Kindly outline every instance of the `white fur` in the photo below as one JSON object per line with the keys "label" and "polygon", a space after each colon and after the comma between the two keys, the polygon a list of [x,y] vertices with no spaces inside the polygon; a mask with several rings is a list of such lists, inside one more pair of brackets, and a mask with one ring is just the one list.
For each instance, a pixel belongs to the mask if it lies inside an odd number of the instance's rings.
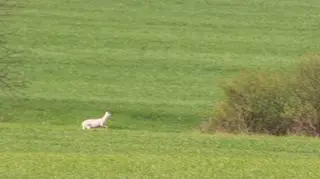
{"label": "white fur", "polygon": [[109,112],[105,112],[105,114],[102,118],[94,119],[88,119],[82,122],[82,128],[83,130],[88,129],[94,128],[105,127],[105,126],[110,119],[111,117],[111,113]]}

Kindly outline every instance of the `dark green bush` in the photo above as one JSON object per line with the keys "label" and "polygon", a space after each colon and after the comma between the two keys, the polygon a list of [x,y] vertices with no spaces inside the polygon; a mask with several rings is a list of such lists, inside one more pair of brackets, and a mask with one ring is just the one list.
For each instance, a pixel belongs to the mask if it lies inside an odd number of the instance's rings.
{"label": "dark green bush", "polygon": [[207,132],[220,131],[235,133],[241,132],[250,133],[264,133],[274,135],[286,135],[290,134],[301,135],[316,135],[320,134],[320,56],[314,55],[302,58],[296,70],[289,72],[273,72],[269,71],[243,72],[238,76],[222,85],[226,98],[218,102],[212,119],[201,128]]}

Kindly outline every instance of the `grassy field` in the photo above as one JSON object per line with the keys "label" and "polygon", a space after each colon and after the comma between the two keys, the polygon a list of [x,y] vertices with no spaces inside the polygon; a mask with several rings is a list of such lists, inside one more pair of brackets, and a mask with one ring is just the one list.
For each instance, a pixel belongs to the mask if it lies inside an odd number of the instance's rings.
{"label": "grassy field", "polygon": [[77,127],[71,127],[38,125],[8,124],[0,124],[1,145],[0,152],[0,178],[7,178],[138,178],[241,178],[318,178],[320,174],[318,168],[320,164],[320,142],[316,139],[296,137],[285,137],[281,138],[258,136],[254,137],[219,135],[211,136],[192,133],[157,132],[137,130],[98,130],[84,132]]}
{"label": "grassy field", "polygon": [[[23,61],[14,67],[24,73],[31,83],[29,87],[22,90],[23,95],[12,96],[4,91],[0,93],[0,178],[199,178],[319,178],[320,172],[316,169],[319,165],[320,143],[315,139],[296,137],[283,137],[285,138],[220,135],[211,136],[199,134],[193,131],[204,116],[214,110],[214,103],[222,97],[218,81],[231,77],[244,69],[264,69],[283,70],[290,69],[298,57],[306,54],[320,51],[320,37],[319,22],[320,2],[316,0],[271,0],[267,1],[257,0],[171,0],[127,1],[95,0],[89,1],[67,0],[31,0],[23,1],[17,0],[20,7],[11,10],[9,16],[0,16],[6,26],[0,27],[3,32],[14,32],[8,38],[8,47],[19,51]],[[107,109],[113,112],[113,118],[109,129],[86,132],[80,130],[80,123],[84,118],[101,116]]]}

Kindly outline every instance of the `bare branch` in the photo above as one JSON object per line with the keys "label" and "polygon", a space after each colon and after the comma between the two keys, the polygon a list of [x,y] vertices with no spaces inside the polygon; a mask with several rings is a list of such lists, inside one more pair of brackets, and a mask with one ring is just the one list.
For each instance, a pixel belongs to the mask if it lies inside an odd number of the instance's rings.
{"label": "bare branch", "polygon": [[22,5],[18,2],[14,0],[0,0],[0,22],[1,26],[0,37],[0,89],[3,93],[8,92],[12,94],[16,94],[20,92],[18,90],[27,86],[27,82],[24,77],[19,68],[23,62],[23,59],[18,55],[22,53],[18,50],[11,47],[9,42],[12,37],[19,35],[18,29],[10,29],[8,25],[12,22],[6,20],[13,14],[17,11],[15,10],[22,8]]}

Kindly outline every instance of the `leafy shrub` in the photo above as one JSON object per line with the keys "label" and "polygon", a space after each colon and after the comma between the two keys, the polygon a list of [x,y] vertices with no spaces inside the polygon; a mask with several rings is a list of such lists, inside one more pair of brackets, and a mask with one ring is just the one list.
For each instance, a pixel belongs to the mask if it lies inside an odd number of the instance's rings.
{"label": "leafy shrub", "polygon": [[226,98],[217,103],[215,112],[213,116],[213,121],[207,122],[205,127],[201,127],[207,132],[220,131],[235,133],[241,132],[250,133],[265,133],[275,135],[286,135],[290,134],[303,135],[316,135],[320,134],[320,56],[314,55],[304,57],[293,72],[251,71],[252,72],[245,71],[230,81],[226,82],[222,85]]}

